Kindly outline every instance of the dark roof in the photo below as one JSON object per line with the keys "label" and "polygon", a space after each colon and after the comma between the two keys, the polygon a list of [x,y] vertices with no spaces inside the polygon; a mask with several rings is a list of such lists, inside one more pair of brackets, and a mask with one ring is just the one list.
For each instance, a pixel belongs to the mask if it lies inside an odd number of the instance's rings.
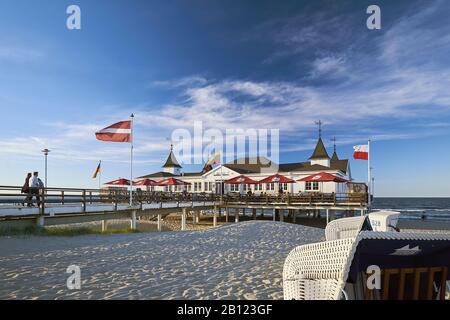
{"label": "dark roof", "polygon": [[178,162],[176,158],[173,154],[172,150],[171,150],[169,155],[164,165],[163,164],[163,168],[174,167],[182,168],[181,167],[181,166]]}
{"label": "dark roof", "polygon": [[331,161],[338,161],[339,159],[337,154],[335,150],[332,156]]}
{"label": "dark roof", "polygon": [[275,165],[277,165],[265,157],[252,157],[248,158],[240,158],[223,165],[226,167],[241,174],[256,173],[260,173],[262,169],[268,169]]}
{"label": "dark roof", "polygon": [[139,177],[136,179],[153,178],[164,178],[177,176],[173,174],[168,172],[157,172],[155,173],[154,173]]}
{"label": "dark roof", "polygon": [[279,165],[279,172],[305,171],[316,171],[339,170],[345,173],[347,172],[348,160],[336,160],[331,162],[329,167],[324,166],[316,164],[312,165],[310,162],[288,163]]}
{"label": "dark roof", "polygon": [[309,160],[320,159],[329,159],[329,157],[325,147],[321,138],[319,138],[318,142],[312,155],[309,159]]}
{"label": "dark roof", "polygon": [[200,172],[184,172],[180,175],[185,176],[200,176],[204,173]]}
{"label": "dark roof", "polygon": [[348,161],[350,160],[345,159],[343,160],[335,160],[330,162],[330,164],[331,168],[336,170],[340,170],[345,173],[347,173],[348,165]]}

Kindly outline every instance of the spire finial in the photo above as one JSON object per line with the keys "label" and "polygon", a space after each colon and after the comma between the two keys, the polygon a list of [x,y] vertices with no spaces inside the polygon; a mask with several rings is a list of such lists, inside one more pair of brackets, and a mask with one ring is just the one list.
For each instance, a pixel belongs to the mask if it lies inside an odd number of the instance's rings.
{"label": "spire finial", "polygon": [[331,140],[333,141],[334,151],[335,153],[336,151],[336,141],[337,141],[336,137],[333,137]]}
{"label": "spire finial", "polygon": [[319,120],[314,123],[317,125],[318,125],[319,131],[319,138],[321,138],[322,134],[322,124],[323,124],[321,120]]}

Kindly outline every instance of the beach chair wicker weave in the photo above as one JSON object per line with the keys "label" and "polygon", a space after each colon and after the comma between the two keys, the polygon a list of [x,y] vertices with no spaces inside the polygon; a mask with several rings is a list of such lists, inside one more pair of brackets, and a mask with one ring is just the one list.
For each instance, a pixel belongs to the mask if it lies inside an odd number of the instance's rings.
{"label": "beach chair wicker weave", "polygon": [[[416,260],[420,263],[431,261],[442,266],[450,264],[450,234],[435,234],[362,231],[356,237],[352,237],[299,246],[291,251],[285,261],[283,272],[283,280],[284,300],[338,300],[344,298],[344,289],[350,277],[356,277],[350,273],[358,272],[367,265],[376,264],[382,265],[384,259],[390,266],[401,263],[403,268],[406,262],[411,263]],[[415,253],[408,249],[404,249],[405,243],[410,243],[423,249],[424,254],[422,259],[419,254],[411,258]]]}
{"label": "beach chair wicker weave", "polygon": [[326,227],[325,232],[326,241],[336,240],[341,239],[348,238],[352,238],[356,237],[363,228],[364,224],[367,222],[367,218],[364,215],[359,217],[351,217],[334,220],[328,223]]}

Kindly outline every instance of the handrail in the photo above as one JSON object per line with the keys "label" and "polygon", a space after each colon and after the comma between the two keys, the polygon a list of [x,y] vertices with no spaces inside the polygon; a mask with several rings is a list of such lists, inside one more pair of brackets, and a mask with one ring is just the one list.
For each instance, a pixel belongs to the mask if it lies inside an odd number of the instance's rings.
{"label": "handrail", "polygon": [[[333,193],[329,194],[314,192],[298,194],[258,194],[244,195],[231,193],[221,196],[218,194],[207,193],[165,192],[156,191],[136,190],[133,194],[134,203],[142,207],[142,203],[184,202],[219,202],[223,205],[242,204],[262,204],[309,205],[322,204],[329,205],[350,204],[367,205],[367,194],[349,193]],[[49,188],[33,189],[35,193],[28,193],[32,198],[31,204],[37,204],[39,198],[41,210],[48,204],[61,204],[61,205],[78,203],[85,208],[89,204],[114,204],[117,209],[117,204],[124,204],[129,202],[129,191],[120,189],[88,189],[66,188],[54,188]],[[16,186],[0,186],[0,208],[5,207],[8,205],[28,204],[27,194],[21,193],[22,187]]]}

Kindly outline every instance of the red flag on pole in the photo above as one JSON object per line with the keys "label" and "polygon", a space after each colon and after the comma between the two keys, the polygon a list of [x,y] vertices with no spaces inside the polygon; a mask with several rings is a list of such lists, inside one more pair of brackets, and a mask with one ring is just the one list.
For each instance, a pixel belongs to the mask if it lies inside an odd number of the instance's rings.
{"label": "red flag on pole", "polygon": [[368,160],[369,156],[369,146],[367,145],[358,145],[353,147],[354,149],[353,157],[357,160]]}
{"label": "red flag on pole", "polygon": [[131,121],[122,121],[114,124],[103,129],[96,133],[96,137],[98,140],[114,142],[132,142]]}

